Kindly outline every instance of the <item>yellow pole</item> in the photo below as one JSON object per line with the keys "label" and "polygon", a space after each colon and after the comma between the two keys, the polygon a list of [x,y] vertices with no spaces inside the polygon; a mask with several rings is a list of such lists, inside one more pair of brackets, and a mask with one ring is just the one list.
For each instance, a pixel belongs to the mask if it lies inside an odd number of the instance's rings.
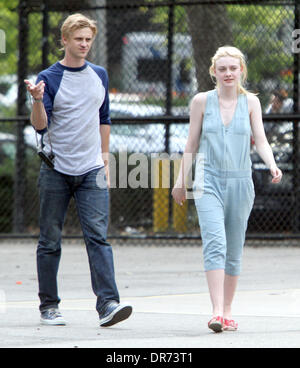
{"label": "yellow pole", "polygon": [[[173,227],[175,231],[179,233],[183,233],[187,232],[187,211],[188,207],[187,205],[187,201],[184,202],[182,206],[173,201],[173,208],[172,212],[173,222]],[[175,159],[177,160],[173,160],[174,164],[174,180],[176,181],[179,171],[180,167],[181,159]]]}
{"label": "yellow pole", "polygon": [[167,159],[155,158],[153,164],[154,185],[153,190],[153,228],[154,232],[163,232],[168,230],[169,226],[169,198],[170,176],[170,161]]}

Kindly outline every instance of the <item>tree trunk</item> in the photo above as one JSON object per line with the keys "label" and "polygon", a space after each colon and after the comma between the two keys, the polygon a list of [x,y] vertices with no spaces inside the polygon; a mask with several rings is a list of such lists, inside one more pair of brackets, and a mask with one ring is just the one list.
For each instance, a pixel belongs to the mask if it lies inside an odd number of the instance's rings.
{"label": "tree trunk", "polygon": [[198,85],[198,90],[201,91],[212,89],[214,86],[209,74],[209,68],[211,64],[211,59],[215,53],[218,47],[225,45],[232,45],[233,40],[230,21],[227,15],[227,10],[225,5],[194,5],[186,7],[189,29],[192,39],[192,40]]}

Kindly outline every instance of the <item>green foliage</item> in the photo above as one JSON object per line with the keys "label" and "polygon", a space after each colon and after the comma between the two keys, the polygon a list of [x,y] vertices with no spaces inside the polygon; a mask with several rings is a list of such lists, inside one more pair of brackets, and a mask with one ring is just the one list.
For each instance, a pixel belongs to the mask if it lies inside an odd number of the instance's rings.
{"label": "green foliage", "polygon": [[6,54],[0,54],[0,76],[8,74],[15,74],[17,69],[18,51],[17,53],[18,33],[18,15],[16,9],[18,5],[18,0],[1,0],[0,5],[0,28],[5,32],[6,38]]}
{"label": "green foliage", "polygon": [[[185,9],[185,7],[181,6],[176,6],[174,12],[174,20],[175,18],[174,31],[176,33],[188,33],[188,26],[187,17]],[[163,32],[167,32],[168,26],[168,19],[169,15],[168,8],[166,7],[158,7],[155,11],[152,21],[154,24],[158,24],[162,25]]]}
{"label": "green foliage", "polygon": [[[0,27],[6,34],[6,54],[0,54],[0,75],[11,75],[17,73],[18,54],[18,13],[17,8],[18,4],[18,0],[0,0]],[[41,70],[42,62],[42,14],[38,13],[31,13],[28,20],[29,24],[29,43],[28,50],[29,74],[35,74]],[[51,12],[49,15],[49,35],[48,39],[50,52],[48,56],[49,64],[55,63],[60,56],[61,56],[59,40],[59,27],[64,15],[60,13]]]}
{"label": "green foliage", "polygon": [[292,67],[293,57],[290,50],[286,50],[283,40],[278,37],[281,30],[287,25],[289,20],[293,18],[293,11],[281,6],[271,6],[267,8],[262,6],[248,7],[231,6],[228,6],[228,14],[232,24],[232,29],[236,47],[239,47],[247,56],[249,61],[248,72],[251,81],[254,85],[259,83],[262,79],[275,78],[279,81],[281,72],[285,69]]}
{"label": "green foliage", "polygon": [[[34,13],[29,16],[30,31],[29,32],[29,51],[29,74],[36,74],[41,71],[42,67],[42,49],[43,45],[42,18],[43,18],[42,14]],[[48,40],[49,48],[48,61],[49,65],[53,64],[61,57],[60,44],[60,24],[63,19],[62,13],[50,12],[49,15],[49,31]]]}
{"label": "green foliage", "polygon": [[[281,6],[255,6],[227,5],[227,12],[231,26],[235,46],[239,47],[247,56],[249,63],[249,77],[251,86],[259,88],[262,80],[275,79],[286,85],[292,85],[293,76],[290,71],[292,69],[293,55],[287,48],[279,34],[287,23],[293,23],[293,8]],[[18,58],[18,14],[17,10],[18,0],[0,0],[0,29],[4,30],[6,35],[6,54],[0,54],[0,75],[16,74]],[[36,74],[42,69],[42,14],[37,12],[29,14],[29,74]],[[48,60],[50,65],[57,61],[62,55],[59,41],[60,35],[59,28],[63,18],[63,13],[49,12],[49,51]],[[139,11],[144,14],[148,12],[156,29],[167,33],[169,10],[167,6],[154,8],[140,7]],[[174,32],[186,34],[189,32],[188,19],[185,6],[174,6]],[[215,8],[211,5],[211,13],[213,17]],[[216,33],[220,31],[216,25]]]}
{"label": "green foliage", "polygon": [[[289,42],[292,38],[290,33],[293,26],[293,21],[294,15],[292,7],[287,7],[280,5],[276,6],[242,5],[227,5],[227,14],[231,27],[232,36],[234,41],[233,45],[239,48],[245,53],[248,63],[248,70],[250,89],[256,91],[262,92],[261,98],[264,102],[268,100],[270,92],[266,81],[271,81],[286,88],[288,90],[292,90],[293,76],[292,70],[293,62],[293,56]],[[185,6],[176,6],[174,14],[174,33],[189,33],[188,18]],[[161,25],[162,32],[167,32],[168,22],[168,7],[163,6],[155,9],[152,18],[152,22],[157,25]],[[222,31],[216,22],[214,32],[217,34]],[[211,5],[211,17],[218,8]],[[210,33],[208,29],[207,38],[207,42],[209,42]]]}
{"label": "green foliage", "polygon": [[[11,118],[16,116],[16,103],[15,103],[8,107],[4,106],[1,105],[1,102],[0,104],[0,118]],[[5,127],[4,130],[1,124],[0,125],[0,131],[2,132],[6,131]]]}

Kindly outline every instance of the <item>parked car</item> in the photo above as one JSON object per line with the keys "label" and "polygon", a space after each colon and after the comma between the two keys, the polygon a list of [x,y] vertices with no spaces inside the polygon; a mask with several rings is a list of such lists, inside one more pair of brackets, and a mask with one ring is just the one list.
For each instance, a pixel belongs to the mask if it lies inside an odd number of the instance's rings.
{"label": "parked car", "polygon": [[[4,176],[14,176],[16,152],[17,152],[17,139],[16,135],[9,133],[4,132],[0,132],[0,179]],[[38,171],[39,158],[36,153],[36,144],[34,140],[34,131],[32,127],[26,127],[24,133],[25,143],[25,147],[26,163],[27,171],[32,171],[30,170]]]}
{"label": "parked car", "polygon": [[274,155],[277,164],[283,173],[283,177],[280,183],[275,185],[271,181],[270,171],[263,162],[256,151],[252,150],[251,154],[253,173],[253,178],[256,195],[252,213],[249,222],[249,228],[259,231],[264,230],[268,232],[275,231],[290,231],[298,211],[295,199],[296,191],[294,187],[293,152],[293,124],[286,122],[280,123],[270,123],[266,124],[266,133]]}
{"label": "parked car", "polygon": [[[0,143],[1,151],[4,152],[9,157],[13,159],[15,158],[17,136],[13,134],[4,132],[0,132]],[[24,135],[25,143],[28,148],[32,150],[36,148],[35,132],[33,128],[34,127],[28,126],[24,129]]]}
{"label": "parked car", "polygon": [[2,105],[6,107],[8,107],[12,105],[16,102],[17,98],[18,89],[17,82],[17,76],[15,75],[5,75],[0,77],[0,105]]}
{"label": "parked car", "polygon": [[[166,132],[166,125],[161,123],[129,124],[112,124],[110,142],[110,151],[113,152],[123,151],[145,153],[157,153],[166,152],[165,140]],[[164,108],[159,106],[136,103],[126,103],[128,104],[112,102],[110,107],[112,119],[122,118],[126,117],[130,118],[143,117],[147,118],[152,117],[162,117],[164,114]],[[188,133],[188,124],[182,123],[170,124],[169,135],[169,152],[172,153],[184,151]]]}
{"label": "parked car", "polygon": [[[0,76],[0,106],[9,107],[13,106],[17,101],[18,95],[18,84],[17,75],[13,74],[14,75],[6,75]],[[33,82],[35,82],[37,77],[36,75],[31,75],[27,78]],[[31,103],[29,98],[27,98],[27,104],[28,109],[31,109]]]}
{"label": "parked car", "polygon": [[[4,132],[0,132],[0,204],[0,232],[8,233],[12,231],[13,218],[14,193],[14,185],[16,174],[15,169],[15,165],[17,137],[13,134]],[[36,186],[40,163],[40,161],[36,152],[35,144],[32,144],[31,138],[27,138],[33,134],[32,133],[25,134],[25,151],[26,177],[18,177],[23,181],[25,189],[24,204],[25,205],[24,210],[25,226],[32,228],[36,226],[38,215],[38,202]]]}
{"label": "parked car", "polygon": [[[166,91],[166,76],[168,68],[168,40],[166,35],[160,33],[146,32],[133,32],[125,34],[123,38],[122,57],[122,81],[124,90],[134,93],[146,93],[150,92],[159,95],[164,95]],[[172,63],[172,90],[178,93],[186,93],[193,96],[197,91],[197,87],[196,72],[194,63],[192,41],[191,36],[187,34],[175,34],[173,39],[174,47],[174,53]]]}

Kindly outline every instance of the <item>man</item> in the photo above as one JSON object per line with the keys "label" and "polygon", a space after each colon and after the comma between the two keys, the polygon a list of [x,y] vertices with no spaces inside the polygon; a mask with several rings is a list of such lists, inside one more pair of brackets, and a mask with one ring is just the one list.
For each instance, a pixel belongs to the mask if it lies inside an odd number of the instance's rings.
{"label": "man", "polygon": [[288,92],[284,89],[275,90],[271,97],[270,103],[266,109],[265,113],[267,114],[274,113],[291,113],[293,109],[293,101],[292,99],[288,97]]}
{"label": "man", "polygon": [[[283,144],[292,144],[291,140],[293,135],[293,123],[288,121],[282,122],[271,122],[265,124],[265,130],[268,140],[273,142],[274,146],[279,146]],[[293,112],[293,99],[288,97],[288,92],[283,88],[274,91],[271,97],[270,102],[265,111],[265,114],[287,114]]]}
{"label": "man", "polygon": [[108,175],[108,160],[110,128],[108,78],[106,70],[85,60],[97,33],[97,28],[95,22],[80,14],[73,14],[66,19],[61,29],[61,40],[65,53],[64,58],[39,74],[35,85],[26,80],[27,88],[33,99],[33,105],[31,118],[33,127],[42,135],[43,151],[49,156],[54,155],[54,169],[42,162],[39,180],[40,204],[40,237],[37,252],[37,259],[41,320],[44,325],[65,325],[66,323],[58,308],[59,302],[57,287],[57,275],[61,253],[61,233],[68,205],[72,195],[75,200],[88,254],[93,290],[97,297],[96,308],[99,314],[100,326],[107,327],[128,318],[132,312],[132,306],[119,303],[119,295],[115,281],[112,249],[106,240],[108,221],[108,210],[109,200],[106,179]]}

